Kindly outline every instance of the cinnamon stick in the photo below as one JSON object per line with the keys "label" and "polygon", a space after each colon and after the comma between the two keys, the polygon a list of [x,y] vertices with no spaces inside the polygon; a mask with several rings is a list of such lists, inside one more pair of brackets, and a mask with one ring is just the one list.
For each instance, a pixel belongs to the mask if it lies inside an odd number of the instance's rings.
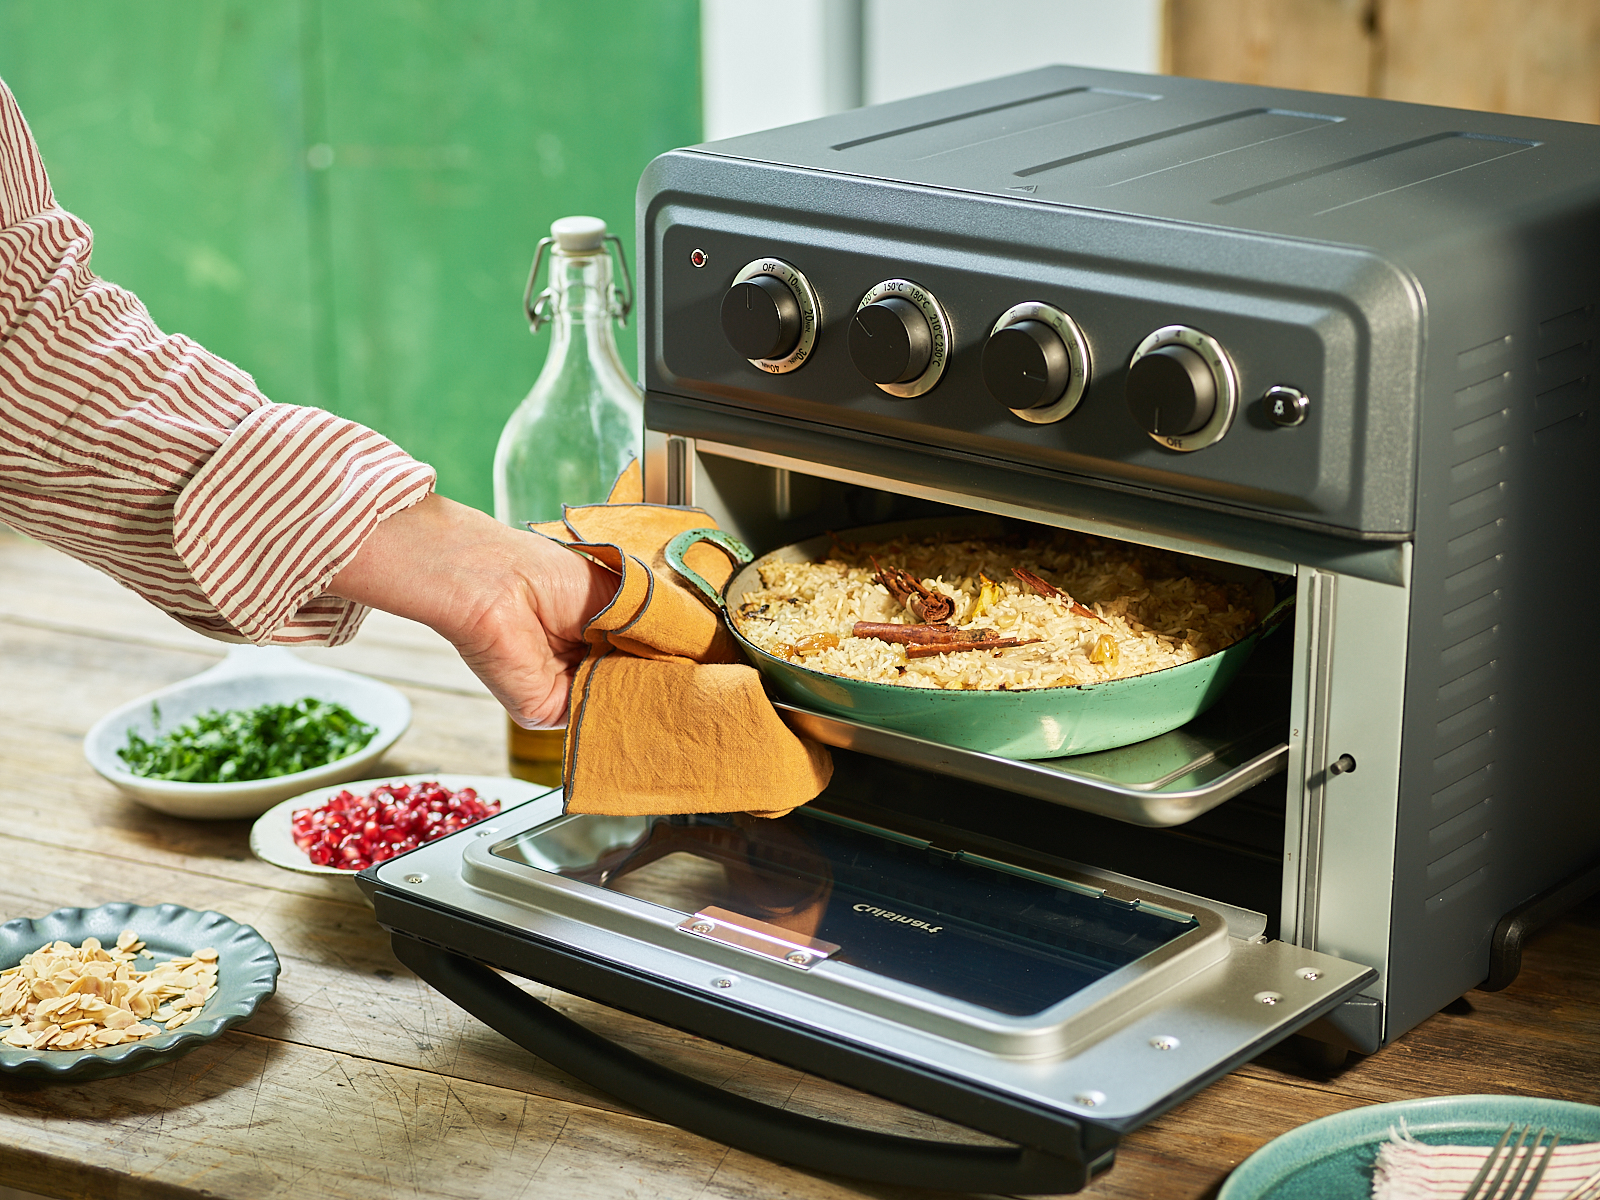
{"label": "cinnamon stick", "polygon": [[852,635],[859,638],[870,638],[902,644],[931,644],[977,640],[989,631],[974,630],[964,630],[945,624],[916,624],[882,623],[859,621],[852,628]]}
{"label": "cinnamon stick", "polygon": [[884,587],[890,594],[924,622],[934,623],[947,622],[954,612],[953,600],[943,594],[934,592],[913,575],[901,568],[893,566],[883,567],[874,556],[871,560],[876,571],[873,580]]}
{"label": "cinnamon stick", "polygon": [[1071,611],[1078,615],[1107,624],[1105,620],[1090,609],[1078,602],[1065,592],[1055,587],[1031,571],[1021,567],[1013,569],[1013,574],[1026,585],[1045,597],[1059,597],[1066,601]]}
{"label": "cinnamon stick", "polygon": [[941,654],[980,650],[997,649],[1032,644],[1042,639],[991,638],[964,642],[951,642],[924,644],[907,644],[905,651],[908,658],[923,658]]}

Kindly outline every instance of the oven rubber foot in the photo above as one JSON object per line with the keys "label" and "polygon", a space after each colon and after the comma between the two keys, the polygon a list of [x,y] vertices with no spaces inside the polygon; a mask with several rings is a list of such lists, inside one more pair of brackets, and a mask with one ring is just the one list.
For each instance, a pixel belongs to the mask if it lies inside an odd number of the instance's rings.
{"label": "oven rubber foot", "polygon": [[1514,981],[1520,969],[1523,944],[1530,935],[1571,908],[1600,891],[1600,861],[1572,874],[1553,887],[1535,896],[1507,913],[1498,923],[1491,938],[1489,975],[1476,989],[1485,991],[1501,991]]}

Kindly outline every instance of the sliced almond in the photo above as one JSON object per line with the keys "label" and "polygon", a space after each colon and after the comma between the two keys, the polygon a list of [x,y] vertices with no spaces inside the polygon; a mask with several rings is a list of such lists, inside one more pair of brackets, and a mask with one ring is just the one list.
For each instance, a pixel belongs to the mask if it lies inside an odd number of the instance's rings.
{"label": "sliced almond", "polygon": [[117,938],[116,949],[108,949],[96,938],[86,938],[79,948],[58,940],[31,953],[17,966],[0,973],[0,1044],[23,1048],[71,1050],[115,1045],[186,1026],[217,989],[216,950],[209,948],[153,965],[149,971],[139,971],[131,964],[136,956],[155,957],[130,929]]}

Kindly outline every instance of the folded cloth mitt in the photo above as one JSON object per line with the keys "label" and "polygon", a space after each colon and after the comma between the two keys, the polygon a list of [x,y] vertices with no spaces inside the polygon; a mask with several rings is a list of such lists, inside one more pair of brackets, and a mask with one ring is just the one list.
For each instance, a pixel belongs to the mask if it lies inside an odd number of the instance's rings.
{"label": "folded cloth mitt", "polygon": [[[746,664],[723,620],[666,564],[665,547],[674,536],[689,529],[716,527],[705,510],[644,504],[637,462],[618,481],[607,504],[566,508],[563,522],[534,526],[619,575],[617,597],[585,627],[589,651],[577,671],[571,694],[563,770],[567,812],[635,815],[747,811],[775,817],[817,796],[828,783],[833,765],[826,749],[793,733],[780,719],[764,691],[758,671]],[[734,571],[723,551],[703,542],[687,551],[685,562],[720,590]]]}
{"label": "folded cloth mitt", "polygon": [[[1373,1200],[1458,1200],[1481,1169],[1492,1147],[1487,1145],[1466,1146],[1425,1144],[1399,1130],[1379,1148],[1374,1174]],[[1600,1143],[1558,1144],[1535,1193],[1537,1200],[1556,1200],[1568,1197],[1584,1183],[1600,1186]],[[1523,1150],[1510,1170],[1514,1175],[1528,1151]],[[1482,1195],[1489,1196],[1486,1183]],[[1527,1178],[1525,1174],[1521,1186],[1526,1187]]]}

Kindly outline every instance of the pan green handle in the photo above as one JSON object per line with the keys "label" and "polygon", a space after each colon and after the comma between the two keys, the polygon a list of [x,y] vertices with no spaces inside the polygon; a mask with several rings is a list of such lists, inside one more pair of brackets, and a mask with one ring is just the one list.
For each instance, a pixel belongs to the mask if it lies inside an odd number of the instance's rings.
{"label": "pan green handle", "polygon": [[1278,602],[1262,619],[1260,631],[1260,636],[1262,640],[1274,633],[1284,622],[1290,614],[1295,604],[1295,596],[1291,594]]}
{"label": "pan green handle", "polygon": [[701,542],[707,542],[724,551],[738,568],[751,562],[755,556],[742,542],[717,528],[699,528],[685,531],[672,538],[665,549],[665,556],[672,569],[699,592],[715,609],[726,609],[726,601],[716,588],[686,564],[683,557],[691,547]]}

